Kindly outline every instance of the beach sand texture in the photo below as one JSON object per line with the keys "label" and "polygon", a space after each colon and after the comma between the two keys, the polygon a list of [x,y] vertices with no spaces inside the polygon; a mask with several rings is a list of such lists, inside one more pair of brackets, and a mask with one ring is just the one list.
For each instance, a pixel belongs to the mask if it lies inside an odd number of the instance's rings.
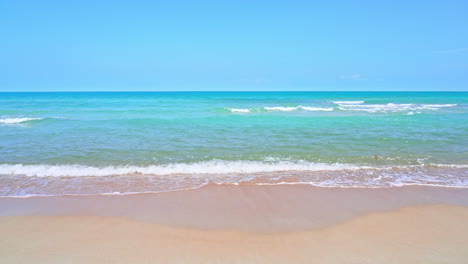
{"label": "beach sand texture", "polygon": [[468,211],[466,189],[415,187],[381,189],[361,188],[320,188],[299,185],[289,186],[231,186],[213,185],[201,189],[157,194],[115,196],[8,198],[0,199],[2,215],[0,219],[0,263],[7,263],[465,263],[468,258]]}

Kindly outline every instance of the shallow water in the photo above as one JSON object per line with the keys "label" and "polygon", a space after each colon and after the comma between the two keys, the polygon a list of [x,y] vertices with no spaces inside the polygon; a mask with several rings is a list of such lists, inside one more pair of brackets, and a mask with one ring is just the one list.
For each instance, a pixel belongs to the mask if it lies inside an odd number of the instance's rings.
{"label": "shallow water", "polygon": [[417,184],[456,187],[468,187],[468,93],[457,92],[212,92],[105,92],[101,93],[0,93],[0,196],[141,192],[154,192],[197,187],[212,182],[222,183],[277,184],[307,183],[319,186],[336,186],[385,187]]}

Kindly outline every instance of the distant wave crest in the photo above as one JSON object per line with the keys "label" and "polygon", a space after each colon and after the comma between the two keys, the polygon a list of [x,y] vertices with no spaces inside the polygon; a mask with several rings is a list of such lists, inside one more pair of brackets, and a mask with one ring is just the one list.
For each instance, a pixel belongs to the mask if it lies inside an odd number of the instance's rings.
{"label": "distant wave crest", "polygon": [[265,110],[270,111],[283,111],[287,112],[296,110],[315,111],[332,111],[334,110],[333,107],[326,108],[320,107],[310,107],[299,105],[300,106],[292,107],[280,107],[282,106],[274,107],[264,107]]}
{"label": "distant wave crest", "polygon": [[[372,113],[384,112],[382,113],[391,112],[399,112],[410,111],[425,110],[439,110],[440,108],[444,108],[456,106],[458,104],[397,104],[393,103],[381,104],[363,104],[363,101],[336,101],[332,103],[338,104],[338,109],[344,111],[354,111],[359,112],[357,111]],[[410,115],[414,114],[413,111]]]}
{"label": "distant wave crest", "polygon": [[366,101],[331,101],[331,103],[332,103],[340,105],[349,105],[362,104]]}
{"label": "distant wave crest", "polygon": [[45,118],[28,118],[24,117],[22,118],[1,118],[0,120],[0,124],[15,124],[22,123],[34,120],[41,120]]}
{"label": "distant wave crest", "polygon": [[317,106],[305,106],[301,105],[293,106],[268,106],[252,108],[226,108],[232,113],[250,113],[255,112],[259,113],[264,112],[286,112],[301,111],[324,112],[340,111],[355,112],[380,113],[404,113],[408,115],[420,114],[423,110],[434,111],[444,108],[448,108],[456,106],[458,104],[401,104],[395,103],[373,104],[365,104],[365,101],[330,101],[331,105],[329,107]]}
{"label": "distant wave crest", "polygon": [[252,110],[249,109],[245,109],[233,108],[226,108],[229,110],[234,113],[248,113]]}
{"label": "distant wave crest", "polygon": [[298,106],[267,106],[259,108],[227,108],[230,112],[235,113],[240,113],[261,112],[272,112],[276,111],[281,112],[288,112],[300,110],[307,111],[332,111],[335,109],[332,107],[320,107],[304,106],[300,105]]}

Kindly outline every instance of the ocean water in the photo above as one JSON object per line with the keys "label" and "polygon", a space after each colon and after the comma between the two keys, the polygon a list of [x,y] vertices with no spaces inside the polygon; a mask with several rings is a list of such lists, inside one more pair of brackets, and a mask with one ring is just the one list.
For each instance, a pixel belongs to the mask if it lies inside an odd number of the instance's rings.
{"label": "ocean water", "polygon": [[160,192],[199,187],[212,183],[237,184],[292,184],[303,183],[326,187],[365,187],[382,188],[407,185],[429,185],[468,188],[468,93],[464,92],[90,92],[70,93],[0,93],[0,196],[116,194],[143,192]]}

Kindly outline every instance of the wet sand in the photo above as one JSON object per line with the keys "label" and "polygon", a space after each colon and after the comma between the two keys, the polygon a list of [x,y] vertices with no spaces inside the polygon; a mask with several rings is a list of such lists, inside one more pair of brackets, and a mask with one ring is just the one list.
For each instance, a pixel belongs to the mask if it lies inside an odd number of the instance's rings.
{"label": "wet sand", "polygon": [[383,189],[348,188],[322,188],[298,185],[268,186],[228,186],[212,185],[205,188],[167,193],[118,196],[0,198],[0,263],[7,263],[468,263],[468,189],[427,187],[403,187]]}

